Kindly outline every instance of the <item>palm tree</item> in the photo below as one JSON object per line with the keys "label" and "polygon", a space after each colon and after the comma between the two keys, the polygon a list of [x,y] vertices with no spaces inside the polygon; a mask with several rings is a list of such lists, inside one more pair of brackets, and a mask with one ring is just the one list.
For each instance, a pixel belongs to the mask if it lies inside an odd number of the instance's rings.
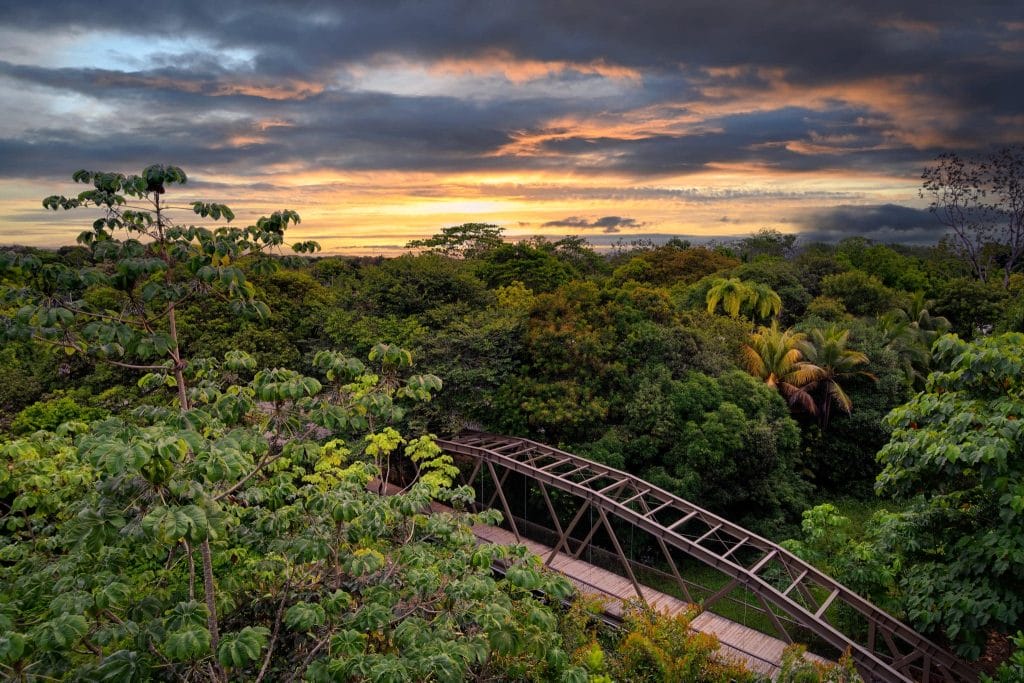
{"label": "palm tree", "polygon": [[759,282],[751,282],[745,283],[751,293],[748,299],[748,304],[752,314],[765,319],[780,313],[782,308],[782,302],[781,298],[777,292],[767,285]]}
{"label": "palm tree", "polygon": [[769,386],[778,390],[791,406],[800,408],[812,414],[816,414],[816,406],[813,396],[805,388],[821,376],[821,370],[804,359],[803,348],[806,344],[806,335],[791,329],[780,330],[776,320],[770,327],[762,327],[750,337],[749,343],[744,345],[741,350],[743,363],[748,372],[761,379]]}
{"label": "palm tree", "polygon": [[910,385],[914,386],[922,382],[929,363],[929,345],[923,340],[919,330],[910,321],[907,313],[900,309],[895,309],[878,318],[877,327],[885,341],[885,348],[898,357]]}
{"label": "palm tree", "polygon": [[832,325],[826,328],[812,330],[809,340],[803,342],[801,349],[807,361],[816,367],[815,378],[803,388],[815,397],[817,406],[815,411],[823,427],[827,426],[833,404],[849,415],[852,409],[852,401],[839,382],[859,375],[877,379],[873,374],[857,368],[870,362],[864,353],[848,348],[849,330]]}
{"label": "palm tree", "polygon": [[936,339],[953,327],[949,320],[942,316],[932,316],[927,308],[928,303],[924,297],[924,293],[919,291],[912,298],[904,310],[910,323],[911,328],[916,330],[925,346],[929,349]]}
{"label": "palm tree", "polygon": [[707,311],[713,314],[720,302],[724,311],[733,317],[737,317],[745,302],[750,299],[751,291],[747,284],[736,278],[719,278],[712,281],[711,287],[706,294]]}
{"label": "palm tree", "polygon": [[720,302],[724,311],[732,317],[738,317],[741,311],[749,311],[752,318],[767,318],[780,312],[782,307],[781,298],[772,288],[762,283],[743,281],[737,278],[719,278],[712,281],[711,286],[706,295],[707,311],[714,314]]}
{"label": "palm tree", "polygon": [[918,292],[903,308],[890,311],[878,319],[877,326],[882,333],[886,342],[886,348],[895,353],[903,365],[911,386],[922,386],[930,365],[930,348],[934,341],[951,327],[950,321],[941,316],[932,316],[927,309],[927,303],[922,292]]}

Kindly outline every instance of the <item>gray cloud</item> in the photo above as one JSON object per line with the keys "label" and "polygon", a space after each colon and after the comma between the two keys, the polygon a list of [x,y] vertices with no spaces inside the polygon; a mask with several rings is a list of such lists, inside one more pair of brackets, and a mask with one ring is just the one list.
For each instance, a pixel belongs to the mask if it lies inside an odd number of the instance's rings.
{"label": "gray cloud", "polygon": [[[0,75],[31,87],[95,98],[115,109],[107,128],[130,136],[100,155],[88,135],[31,127],[7,141],[30,141],[16,175],[52,175],[52,166],[42,157],[57,145],[71,157],[134,162],[159,147],[185,164],[227,170],[285,162],[313,168],[470,171],[563,168],[589,174],[615,172],[651,176],[696,172],[718,163],[757,163],[779,171],[886,168],[888,173],[914,172],[938,150],[893,143],[894,122],[883,115],[837,101],[827,112],[789,106],[707,120],[700,131],[675,135],[653,132],[628,138],[569,136],[546,142],[537,154],[513,156],[499,152],[520,132],[543,131],[548,121],[564,116],[613,115],[645,106],[680,102],[716,104],[738,87],[753,94],[771,93],[777,78],[802,86],[862,84],[868,79],[914,78],[913,95],[934,98],[936,107],[960,113],[946,133],[967,147],[981,146],[992,129],[1014,134],[994,121],[1024,115],[1024,96],[1009,84],[1024,81],[1024,53],[1004,47],[1024,39],[1012,26],[1024,13],[1019,3],[995,2],[972,8],[969,23],[960,4],[949,1],[912,3],[893,10],[880,2],[783,5],[768,12],[752,0],[702,4],[649,0],[630,18],[603,6],[526,1],[512,5],[467,4],[453,0],[388,3],[305,2],[301,11],[277,2],[178,3],[162,9],[159,23],[126,2],[88,3],[57,0],[42,7],[22,3],[8,10],[7,23],[59,43],[66,36],[91,30],[157,38],[192,37],[179,54],[155,53],[143,58],[122,57],[123,67],[54,67],[0,61]],[[557,93],[583,76],[571,70],[549,75],[553,88],[535,93],[518,82],[506,83],[483,100],[473,93],[444,96],[387,94],[352,90],[349,67],[400,58],[421,64],[444,59],[500,59],[509,58],[636,68],[642,79],[635,87],[611,94],[561,98]],[[787,143],[812,140],[818,134],[843,136],[849,149],[794,152]],[[251,133],[263,119],[281,119],[291,124],[263,131],[251,144],[233,147],[224,141]],[[93,137],[104,122],[92,117]],[[725,93],[704,93],[708,84]]]}
{"label": "gray cloud", "polygon": [[[490,185],[476,189],[484,197],[512,191],[525,199],[644,199],[707,203],[749,200],[842,204],[800,220],[809,232],[833,239],[854,230],[911,241],[933,239],[936,228],[892,207],[855,207],[858,192],[653,187],[659,181],[730,165],[755,165],[767,173],[857,173],[913,179],[939,150],[983,148],[993,141],[1024,141],[1024,3],[1008,0],[963,5],[959,0],[914,0],[895,5],[877,0],[780,3],[765,11],[764,2],[645,0],[627,15],[609,0],[586,3],[534,0],[511,3],[467,3],[462,0],[419,0],[283,3],[272,0],[186,1],[161,6],[157,18],[127,1],[53,0],[5,7],[5,31],[25,37],[19,46],[0,47],[0,92],[11,111],[0,124],[0,179],[64,178],[76,167],[130,170],[164,160],[211,177],[224,172],[251,178],[253,191],[281,189],[263,180],[281,167],[329,172],[398,171],[473,173],[539,171],[630,179],[620,187]],[[622,217],[570,218],[547,225],[610,232],[643,225]],[[486,61],[492,70],[458,72],[469,84],[424,89],[409,68],[427,69],[438,83],[472,60]],[[359,72],[392,64],[400,73],[371,86],[359,81]],[[693,126],[658,126],[661,114],[690,116]],[[516,60],[533,64],[533,80],[516,80]],[[440,197],[445,188],[420,186],[409,194]],[[633,70],[617,79],[593,73],[600,68]],[[514,152],[515,143],[533,135],[537,144]]]}
{"label": "gray cloud", "polygon": [[574,216],[543,223],[541,227],[567,227],[583,229],[599,229],[605,233],[618,233],[623,228],[636,228],[641,227],[645,224],[631,218],[616,216],[606,216],[591,220]]}
{"label": "gray cloud", "polygon": [[797,218],[795,222],[802,227],[801,239],[806,242],[836,242],[849,237],[860,236],[882,243],[933,244],[946,230],[929,211],[892,204],[864,206],[843,205],[811,212]]}

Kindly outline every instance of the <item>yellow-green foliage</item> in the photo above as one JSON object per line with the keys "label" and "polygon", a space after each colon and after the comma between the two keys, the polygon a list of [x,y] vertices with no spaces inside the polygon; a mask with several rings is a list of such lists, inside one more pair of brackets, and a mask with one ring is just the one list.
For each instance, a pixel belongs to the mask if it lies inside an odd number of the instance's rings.
{"label": "yellow-green foliage", "polygon": [[780,672],[777,678],[778,683],[863,683],[863,679],[857,673],[852,660],[848,653],[843,656],[838,664],[826,664],[805,658],[806,646],[799,644],[793,644],[784,649]]}
{"label": "yellow-green foliage", "polygon": [[[615,680],[637,682],[677,683],[698,681],[712,683],[757,681],[759,677],[737,662],[731,661],[719,652],[719,642],[715,636],[696,632],[690,629],[690,622],[700,613],[696,606],[687,612],[669,616],[640,606],[630,605],[625,616],[626,632],[608,658],[607,671]],[[594,655],[584,652],[583,664]]]}

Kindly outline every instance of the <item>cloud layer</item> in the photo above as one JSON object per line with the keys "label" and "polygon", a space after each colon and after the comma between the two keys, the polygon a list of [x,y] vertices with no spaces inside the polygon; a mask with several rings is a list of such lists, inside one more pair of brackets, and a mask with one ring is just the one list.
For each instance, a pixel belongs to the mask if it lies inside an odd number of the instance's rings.
{"label": "cloud layer", "polygon": [[913,219],[920,168],[942,150],[972,151],[1024,139],[1024,6],[1017,2],[963,3],[799,2],[771,6],[747,0],[704,3],[647,0],[626,14],[612,2],[469,3],[439,0],[378,3],[183,2],[140,13],[137,3],[57,1],[8,7],[0,37],[0,83],[6,111],[0,122],[0,220],[0,241],[31,240],[30,202],[78,167],[133,170],[156,161],[177,162],[206,184],[197,187],[256,211],[284,203],[300,210],[315,233],[345,235],[338,248],[398,242],[459,220],[487,220],[584,231],[631,231],[646,226],[668,233],[722,229],[721,215],[739,232],[767,224],[829,237],[857,231],[894,239],[923,239],[935,229]]}

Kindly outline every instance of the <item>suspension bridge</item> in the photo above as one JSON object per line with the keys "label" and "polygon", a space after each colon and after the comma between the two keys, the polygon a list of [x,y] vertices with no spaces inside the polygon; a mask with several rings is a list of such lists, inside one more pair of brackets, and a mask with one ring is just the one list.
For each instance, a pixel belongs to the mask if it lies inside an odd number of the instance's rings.
{"label": "suspension bridge", "polygon": [[[754,669],[770,675],[777,671],[783,647],[794,642],[809,644],[814,652],[833,660],[848,652],[861,676],[868,682],[977,682],[977,673],[957,657],[778,545],[633,475],[531,440],[478,432],[465,432],[451,439],[437,439],[437,444],[456,459],[466,483],[477,489],[477,507],[499,509],[504,515],[503,527],[480,527],[474,530],[483,542],[524,544],[543,558],[547,566],[567,576],[582,592],[608,596],[608,610],[621,612],[623,599],[634,599],[671,615],[699,604],[704,611],[690,624],[694,629],[717,635],[725,651],[741,658]],[[752,620],[754,628],[739,622]]]}

